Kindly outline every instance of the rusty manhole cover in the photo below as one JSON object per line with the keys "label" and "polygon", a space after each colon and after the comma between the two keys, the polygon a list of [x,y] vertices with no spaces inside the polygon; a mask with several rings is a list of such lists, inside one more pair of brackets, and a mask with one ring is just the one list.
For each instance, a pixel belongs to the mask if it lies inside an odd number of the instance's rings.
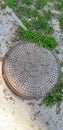
{"label": "rusty manhole cover", "polygon": [[42,97],[46,94],[54,87],[57,82],[58,77],[59,69],[58,63],[54,55],[48,50],[44,48],[41,48],[35,45],[36,44],[28,43],[21,43],[15,46],[11,49],[8,52],[5,56],[3,60],[3,64],[2,68],[3,72],[3,76],[7,84],[13,91],[13,92],[19,96],[23,96],[22,97],[31,99],[34,98],[38,98]]}

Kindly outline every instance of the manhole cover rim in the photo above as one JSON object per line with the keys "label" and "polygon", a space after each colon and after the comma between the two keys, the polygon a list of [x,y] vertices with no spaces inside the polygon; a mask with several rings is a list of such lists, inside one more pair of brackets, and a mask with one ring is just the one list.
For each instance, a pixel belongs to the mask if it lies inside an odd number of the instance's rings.
{"label": "manhole cover rim", "polygon": [[[41,96],[40,94],[38,97],[35,95],[32,96],[28,95],[28,97],[25,93],[24,95],[16,90],[9,81],[7,75],[6,75],[5,62],[8,55],[10,54],[13,49],[13,48],[18,47],[16,46],[23,44],[21,45],[30,44],[35,44],[35,46],[38,46],[34,43],[28,43],[22,42],[24,43],[21,42],[19,43],[18,43],[9,49],[7,53],[5,55],[3,59],[2,66],[2,74],[5,81],[8,87],[18,96],[23,97],[21,98],[31,99],[35,99],[42,98],[46,95],[48,94],[46,93],[48,93],[55,87],[56,83],[48,90],[48,92],[45,92],[44,95]],[[50,49],[44,48],[47,50],[50,52],[52,52],[50,53],[54,56],[58,66],[58,70],[57,83],[59,78],[60,67],[58,59],[54,53],[49,50]],[[42,48],[43,48],[43,47],[42,46]]]}

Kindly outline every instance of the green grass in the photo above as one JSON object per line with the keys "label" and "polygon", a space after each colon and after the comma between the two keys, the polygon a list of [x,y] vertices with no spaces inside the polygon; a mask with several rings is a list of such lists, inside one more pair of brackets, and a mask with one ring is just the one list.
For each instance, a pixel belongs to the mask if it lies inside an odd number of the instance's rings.
{"label": "green grass", "polygon": [[33,10],[33,11],[29,8],[31,7],[20,6],[16,8],[15,12],[16,14],[19,18],[24,17],[29,18],[33,17],[37,17],[38,15],[38,14],[37,10]]}
{"label": "green grass", "polygon": [[12,8],[13,8],[13,9],[17,7],[18,3],[18,0],[6,0],[6,5],[7,5]]}
{"label": "green grass", "polygon": [[63,11],[63,0],[58,1],[60,0],[56,0],[55,2],[54,0],[54,5],[57,10]]}
{"label": "green grass", "polygon": [[54,32],[53,27],[49,25],[47,21],[46,21],[44,17],[39,18],[38,20],[34,20],[32,21],[32,25],[36,30],[40,30],[44,32],[44,34],[50,34]]}
{"label": "green grass", "polygon": [[20,18],[23,16],[24,17],[30,18],[31,17],[30,13],[31,15],[31,11],[30,8],[22,6],[18,6],[20,7],[17,7],[15,11],[16,15]]}
{"label": "green grass", "polygon": [[36,31],[25,31],[20,28],[18,30],[18,35],[20,40],[30,42],[36,43],[40,46],[47,47],[45,48],[50,48],[51,50],[55,48],[56,44],[56,40],[55,39],[51,37],[46,35],[42,35],[42,34]]}
{"label": "green grass", "polygon": [[21,0],[23,4],[31,5],[33,1],[34,0]]}
{"label": "green grass", "polygon": [[30,12],[32,13],[30,14],[32,18],[33,16],[34,18],[39,16],[38,11],[36,9]]}
{"label": "green grass", "polygon": [[[16,14],[21,20],[23,19],[23,21],[25,21],[25,22],[23,23],[26,23],[28,24],[25,24],[26,26],[27,27],[28,27],[28,28],[28,30],[31,25],[32,27],[30,28],[34,29],[33,28],[39,31],[40,30],[44,31],[42,32],[46,34],[50,33],[50,34],[54,32],[53,27],[48,24],[48,18],[51,19],[51,12],[49,11],[46,13],[44,10],[45,16],[46,17],[42,16],[39,15],[37,10],[36,9],[32,11],[30,8],[22,6],[21,6],[19,7],[15,10]],[[25,18],[32,18],[31,19],[31,20],[30,24],[28,23],[26,21],[26,20],[24,20]],[[35,19],[36,17],[37,19],[38,20]],[[24,17],[25,17],[24,19],[23,17]],[[29,26],[29,27],[27,26],[30,25]]]}
{"label": "green grass", "polygon": [[54,17],[54,14],[50,11],[52,10],[45,11],[44,9],[43,11],[43,16],[46,21],[52,20],[51,19],[53,15]]}
{"label": "green grass", "polygon": [[51,107],[57,103],[58,103],[62,102],[63,98],[63,81],[59,81],[61,82],[57,83],[56,88],[51,92],[44,98],[43,102],[46,106],[50,106]]}
{"label": "green grass", "polygon": [[22,20],[23,23],[28,30],[32,30],[32,27],[30,23],[26,20]]}
{"label": "green grass", "polygon": [[[37,9],[32,10],[31,7],[25,6],[22,4],[23,5],[18,5],[17,2],[17,0],[9,0],[6,2],[6,6],[7,4],[8,6],[13,8],[17,16],[23,21],[24,21],[24,25],[30,30],[30,28],[33,32],[33,30],[37,30],[39,32],[43,32],[43,34],[50,34],[54,33],[53,27],[48,24],[48,21],[51,19],[52,15],[51,11],[49,10],[46,12],[47,11],[43,10],[43,16],[39,16],[41,15],[39,14]],[[25,0],[23,1],[23,0],[22,1],[22,2],[26,3],[26,2],[30,2],[32,1],[30,0],[26,0],[27,1],[25,2]],[[45,0],[45,4],[43,0],[39,1],[43,4],[44,3],[45,5],[46,1],[47,0]],[[31,20],[31,22],[27,22],[27,20],[25,20],[30,18]],[[38,2],[37,0],[36,2]],[[36,20],[37,19],[39,20]]]}
{"label": "green grass", "polygon": [[36,8],[40,10],[41,9],[47,4],[48,0],[37,0],[36,3]]}
{"label": "green grass", "polygon": [[[33,11],[30,8],[22,6],[19,7],[15,10],[17,16],[19,17],[21,20],[24,21],[25,25],[28,29],[30,29],[30,27],[32,28],[33,31],[33,28],[36,29],[37,31],[42,30],[43,31],[43,33],[48,34],[49,32],[50,34],[54,32],[53,27],[48,24],[48,20],[47,20],[48,18],[51,19],[51,12],[49,11],[47,13],[45,12],[45,17],[42,17],[38,14],[38,11],[36,9],[34,10]],[[31,18],[31,22],[29,23],[29,22],[26,22],[26,20],[23,19],[23,15],[25,18]],[[34,19],[37,18],[38,20]],[[29,24],[29,27],[28,27]],[[47,16],[48,15],[48,16]],[[22,19],[23,19],[23,20]]]}
{"label": "green grass", "polygon": [[39,29],[47,29],[48,25],[48,23],[42,18],[38,18],[40,19],[34,20],[32,21],[32,25],[34,28],[38,30]]}

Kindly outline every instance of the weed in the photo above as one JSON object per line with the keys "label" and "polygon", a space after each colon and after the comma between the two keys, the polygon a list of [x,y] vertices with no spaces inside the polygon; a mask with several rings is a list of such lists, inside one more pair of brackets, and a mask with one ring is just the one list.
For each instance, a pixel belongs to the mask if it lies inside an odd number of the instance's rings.
{"label": "weed", "polygon": [[49,10],[47,11],[43,10],[43,16],[46,21],[52,20],[51,19],[53,15],[54,17],[54,14]]}
{"label": "weed", "polygon": [[6,3],[6,5],[14,9],[15,8],[16,8],[18,4],[18,0],[7,0]]}
{"label": "weed", "polygon": [[[54,32],[53,27],[48,24],[48,22],[51,18],[52,14],[50,10],[46,12],[47,11],[43,10],[43,14],[45,15],[41,16],[40,16],[37,10],[38,9],[32,10],[30,7],[21,5],[19,7],[17,4],[16,8],[15,8],[14,9],[15,5],[17,1],[18,0],[14,0],[10,2],[10,0],[9,0],[8,0],[6,4],[12,7],[12,9],[13,7],[15,12],[18,17],[23,21],[24,21],[25,26],[30,30],[30,28],[33,32],[33,30],[37,30],[39,32],[43,32],[45,34],[49,34],[47,33],[52,34]],[[30,23],[25,20],[28,19],[31,18],[31,22]],[[25,0],[23,1],[22,2],[26,3],[26,2],[30,2],[32,0],[28,0],[25,2]],[[41,0],[42,5],[44,2],[45,1]],[[13,3],[14,6],[12,6]],[[36,2],[38,2],[37,0]],[[39,20],[36,20],[37,19]]]}
{"label": "weed", "polygon": [[20,18],[27,19],[32,18],[30,19],[38,17],[39,15],[37,10],[35,9],[36,10],[32,10],[28,7],[22,6],[20,6],[16,8],[15,11],[16,15]]}
{"label": "weed", "polygon": [[32,16],[32,12],[30,8],[24,6],[20,6],[16,8],[15,12],[16,14],[19,18],[24,17],[31,18]]}
{"label": "weed", "polygon": [[33,20],[32,22],[32,26],[37,30],[42,30],[45,34],[52,33],[54,32],[53,27],[49,25],[47,21],[42,17],[42,18],[37,19],[39,20]]}
{"label": "weed", "polygon": [[22,3],[24,3],[28,5],[31,5],[33,1],[34,0],[22,0]]}
{"label": "weed", "polygon": [[54,48],[56,45],[56,40],[53,38],[49,36],[40,34],[39,32],[35,31],[25,31],[20,28],[19,27],[18,33],[19,39],[24,41],[36,43],[41,46],[48,48],[52,49],[50,50],[54,49]]}
{"label": "weed", "polygon": [[54,5],[57,10],[59,10],[63,11],[63,0],[59,0],[61,1],[58,0],[56,1],[54,1]]}
{"label": "weed", "polygon": [[27,29],[32,30],[32,26],[31,25],[28,21],[24,20],[22,20],[23,23]]}
{"label": "weed", "polygon": [[57,103],[61,103],[63,99],[63,81],[60,80],[57,84],[56,87],[51,91],[53,92],[51,92],[44,98],[43,103],[47,104],[46,105],[46,106],[50,106],[50,107]]}
{"label": "weed", "polygon": [[45,31],[45,34],[50,34],[54,33],[54,29],[53,28],[51,25],[48,25]]}
{"label": "weed", "polygon": [[37,9],[41,9],[47,4],[48,0],[37,0],[36,3],[36,7]]}
{"label": "weed", "polygon": [[34,18],[39,16],[38,12],[35,8],[35,10],[31,11],[31,17],[35,17]]}
{"label": "weed", "polygon": [[36,29],[46,29],[48,25],[48,24],[43,18],[39,19],[41,18],[37,19],[36,22],[34,19],[32,22],[32,26]]}

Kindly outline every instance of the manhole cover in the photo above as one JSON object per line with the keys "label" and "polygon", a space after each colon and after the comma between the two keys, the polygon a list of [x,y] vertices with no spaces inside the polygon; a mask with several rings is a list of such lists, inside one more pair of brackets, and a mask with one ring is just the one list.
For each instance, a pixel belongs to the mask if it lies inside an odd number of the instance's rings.
{"label": "manhole cover", "polygon": [[3,60],[3,76],[7,84],[14,92],[16,94],[19,96],[23,96],[22,97],[31,99],[32,98],[38,98],[42,97],[46,94],[54,87],[57,82],[59,70],[58,64],[56,59],[52,53],[48,50],[44,48],[41,48],[35,45],[36,44],[28,43],[21,43],[15,46],[11,49],[9,51],[5,56]]}

